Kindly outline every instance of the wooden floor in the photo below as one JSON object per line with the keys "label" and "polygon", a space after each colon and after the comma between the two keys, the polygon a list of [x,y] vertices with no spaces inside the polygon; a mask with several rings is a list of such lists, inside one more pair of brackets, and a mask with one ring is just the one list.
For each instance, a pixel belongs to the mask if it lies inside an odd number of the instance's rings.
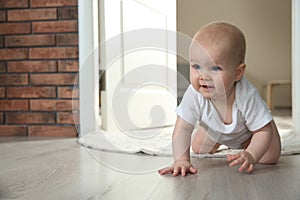
{"label": "wooden floor", "polygon": [[205,158],[192,160],[194,164],[199,170],[198,174],[185,177],[159,176],[156,171],[160,167],[170,164],[171,158],[140,155],[130,155],[87,150],[76,143],[76,139],[52,139],[0,138],[0,199],[44,200],[49,199],[77,200],[115,199],[119,200],[134,199],[172,200],[199,199],[216,199],[261,200],[276,199],[281,200],[300,199],[300,155],[282,156],[278,165],[268,166],[257,165],[255,172],[251,174],[239,173],[236,168],[229,168],[225,159],[211,159]]}

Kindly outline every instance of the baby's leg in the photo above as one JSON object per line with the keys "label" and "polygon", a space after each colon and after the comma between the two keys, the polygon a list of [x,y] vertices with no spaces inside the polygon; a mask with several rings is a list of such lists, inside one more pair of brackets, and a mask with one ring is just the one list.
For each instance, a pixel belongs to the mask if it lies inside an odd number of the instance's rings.
{"label": "baby's leg", "polygon": [[258,163],[265,164],[275,164],[278,160],[280,156],[281,150],[281,143],[279,134],[275,123],[273,119],[271,122],[272,131],[273,135],[271,143],[268,149],[261,159],[260,159]]}
{"label": "baby's leg", "polygon": [[205,129],[200,126],[195,135],[193,139],[192,137],[192,148],[193,152],[198,154],[215,153],[218,149],[220,145],[212,140],[213,139],[210,139],[205,130]]}

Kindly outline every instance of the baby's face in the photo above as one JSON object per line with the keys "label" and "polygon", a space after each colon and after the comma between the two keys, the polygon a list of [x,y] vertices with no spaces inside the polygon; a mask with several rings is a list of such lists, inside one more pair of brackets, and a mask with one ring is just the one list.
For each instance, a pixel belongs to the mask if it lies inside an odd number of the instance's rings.
{"label": "baby's face", "polygon": [[236,80],[236,67],[233,63],[228,54],[225,47],[221,46],[220,44],[216,45],[201,43],[201,46],[197,41],[193,41],[190,48],[190,80],[192,85],[195,90],[201,93],[204,97],[209,98],[223,98],[233,90],[234,84]]}

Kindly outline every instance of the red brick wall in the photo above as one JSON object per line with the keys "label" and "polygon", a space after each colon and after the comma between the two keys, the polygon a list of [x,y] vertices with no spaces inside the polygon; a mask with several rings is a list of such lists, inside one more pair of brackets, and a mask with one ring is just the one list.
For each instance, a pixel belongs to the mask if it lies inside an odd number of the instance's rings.
{"label": "red brick wall", "polygon": [[75,89],[76,100],[72,101],[72,96],[74,82],[76,78],[78,70],[78,4],[77,0],[0,0],[0,136],[60,136],[75,137],[77,134],[72,112],[72,102],[74,103],[74,108],[78,109],[78,89]]}

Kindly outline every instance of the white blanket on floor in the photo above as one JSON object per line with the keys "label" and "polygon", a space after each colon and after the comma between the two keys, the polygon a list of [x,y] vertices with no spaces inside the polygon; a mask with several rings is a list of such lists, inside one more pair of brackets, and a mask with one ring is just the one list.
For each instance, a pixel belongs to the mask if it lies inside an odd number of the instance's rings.
{"label": "white blanket on floor", "polygon": [[[93,133],[89,134],[86,134],[79,138],[79,143],[86,147],[98,150],[105,151],[123,153],[137,153],[142,152],[146,154],[160,156],[172,156],[172,152],[171,139],[173,127],[162,129],[158,134],[151,137],[143,138],[138,138],[127,135],[123,133],[107,133],[103,131]],[[282,155],[287,155],[296,154],[300,153],[300,140],[296,140],[291,130],[279,129],[281,137],[282,143]],[[213,154],[201,155],[195,154],[191,152],[191,156],[196,157],[202,156],[209,157],[224,157],[228,154],[232,154],[242,150],[232,149],[228,149],[226,146],[222,145],[217,153]]]}

